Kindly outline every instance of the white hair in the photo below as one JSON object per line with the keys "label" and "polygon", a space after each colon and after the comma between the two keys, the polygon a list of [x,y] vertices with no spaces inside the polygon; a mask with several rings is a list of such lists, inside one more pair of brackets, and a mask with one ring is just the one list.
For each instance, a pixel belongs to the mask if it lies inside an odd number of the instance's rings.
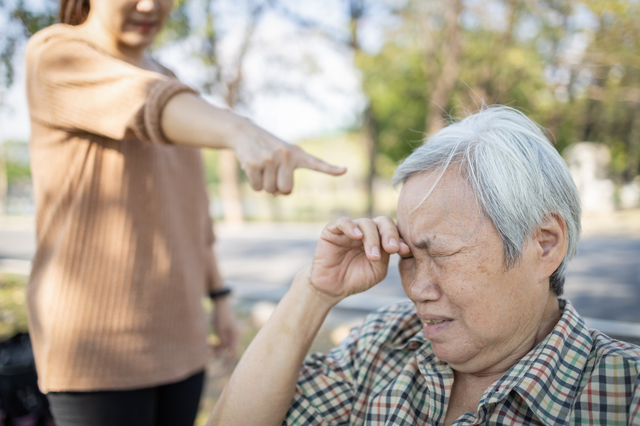
{"label": "white hair", "polygon": [[568,243],[567,253],[561,264],[550,278],[550,287],[556,295],[562,295],[567,264],[576,253],[580,232],[581,207],[578,192],[565,162],[544,134],[541,128],[521,112],[507,106],[491,106],[450,125],[431,136],[396,169],[392,184],[399,185],[414,175],[426,171],[440,171],[439,179],[452,164],[460,165],[484,213],[488,216],[499,233],[503,242],[505,267],[510,268],[520,259],[525,242],[542,224],[545,220],[554,215],[563,219],[566,224]]}

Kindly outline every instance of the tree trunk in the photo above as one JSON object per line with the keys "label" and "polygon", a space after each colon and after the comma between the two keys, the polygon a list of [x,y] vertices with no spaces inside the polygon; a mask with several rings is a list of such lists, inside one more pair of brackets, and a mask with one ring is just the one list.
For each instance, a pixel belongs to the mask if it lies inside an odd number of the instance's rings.
{"label": "tree trunk", "polygon": [[640,151],[640,119],[636,110],[636,113],[628,137],[628,149],[627,172],[627,180],[632,181],[638,174]]}
{"label": "tree trunk", "polygon": [[[222,199],[224,216],[226,222],[243,222],[244,216],[240,187],[239,172],[239,165],[233,152],[222,151],[220,157],[220,191]],[[238,103],[240,96],[240,88],[243,82],[243,69],[244,61],[249,49],[251,41],[258,23],[265,10],[265,4],[257,4],[251,12],[251,19],[249,24],[245,30],[243,41],[238,55],[233,78],[226,82],[227,94],[226,92],[225,99],[229,107],[233,110]]]}
{"label": "tree trunk", "polygon": [[[5,214],[6,206],[8,185],[5,158],[5,148],[4,144],[0,141],[0,216]],[[4,91],[0,86],[0,111],[4,105]]]}
{"label": "tree trunk", "polygon": [[[361,129],[363,141],[367,155],[369,165],[365,181],[366,211],[365,215],[368,217],[373,217],[375,208],[375,200],[374,183],[377,172],[376,167],[377,146],[376,127],[370,104],[368,104],[363,113],[364,118],[363,125]],[[348,0],[350,23],[349,21],[350,35],[349,46],[352,50],[356,58],[362,54],[362,48],[360,44],[359,31],[359,24],[365,12],[365,4],[363,0]]]}
{"label": "tree trunk", "polygon": [[598,117],[600,114],[600,101],[590,99],[584,116],[583,122],[582,137],[582,141],[590,141],[593,134],[595,134],[595,130],[597,126]]}
{"label": "tree trunk", "polygon": [[225,221],[238,223],[244,221],[244,213],[242,203],[242,199],[240,187],[239,170],[239,165],[234,152],[230,150],[220,150],[219,165],[220,195],[223,207],[223,216]]}
{"label": "tree trunk", "polygon": [[234,151],[229,150],[221,150],[219,158],[220,195],[222,200],[224,218],[226,222],[238,223],[243,221],[243,215],[242,200],[240,190],[240,185],[238,173],[238,165]]}
{"label": "tree trunk", "polygon": [[8,182],[6,166],[5,155],[6,150],[4,144],[0,143],[0,215],[4,215],[6,211],[6,207],[8,187]]}
{"label": "tree trunk", "polygon": [[[244,217],[240,187],[239,168],[235,154],[229,150],[220,150],[218,172],[220,183],[219,187],[223,210],[224,221],[237,223],[243,221]],[[205,12],[205,32],[206,36],[201,59],[212,74],[204,85],[204,92],[211,94],[216,87],[221,82],[222,76],[221,68],[216,56],[217,36],[214,25],[214,19],[213,2],[206,2]],[[239,55],[237,67],[234,71],[235,79],[226,84],[228,91],[224,99],[232,110],[237,102],[238,95],[237,90],[242,78],[241,69],[244,57],[246,53],[248,40],[253,32],[249,32]]]}
{"label": "tree trunk", "polygon": [[364,113],[365,117],[365,122],[363,128],[363,137],[369,163],[369,168],[367,173],[365,185],[366,193],[366,217],[374,217],[375,204],[374,181],[377,174],[376,165],[377,148],[376,133],[376,128],[370,105],[368,105]]}
{"label": "tree trunk", "polygon": [[439,75],[434,84],[434,89],[431,93],[431,97],[428,101],[427,112],[428,110],[426,128],[429,133],[434,133],[444,127],[444,118],[449,95],[455,86],[458,76],[458,62],[460,50],[459,29],[459,20],[462,10],[462,0],[451,0],[447,2],[446,21],[446,41],[443,46],[444,63]]}

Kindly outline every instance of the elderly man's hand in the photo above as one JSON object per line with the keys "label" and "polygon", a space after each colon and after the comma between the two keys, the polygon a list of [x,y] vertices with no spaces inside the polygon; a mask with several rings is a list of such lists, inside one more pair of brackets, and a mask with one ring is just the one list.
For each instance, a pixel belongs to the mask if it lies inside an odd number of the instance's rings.
{"label": "elderly man's hand", "polygon": [[311,285],[321,292],[332,298],[336,303],[347,296],[367,290],[382,280],[386,276],[390,254],[397,253],[404,255],[409,254],[410,249],[400,238],[394,221],[387,217],[380,217],[373,219],[359,219],[355,221],[345,217],[341,217],[328,224],[323,231],[315,252],[309,278]]}

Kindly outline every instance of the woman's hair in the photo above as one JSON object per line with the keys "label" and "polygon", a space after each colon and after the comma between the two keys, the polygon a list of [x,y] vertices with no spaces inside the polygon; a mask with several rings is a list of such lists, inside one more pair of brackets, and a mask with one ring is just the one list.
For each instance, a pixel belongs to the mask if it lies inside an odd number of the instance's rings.
{"label": "woman's hair", "polygon": [[[480,206],[500,234],[503,244],[506,268],[513,265],[520,259],[525,242],[542,223],[551,216],[562,218],[566,224],[568,244],[565,258],[550,278],[550,286],[556,295],[562,295],[566,268],[569,261],[576,253],[580,231],[581,208],[578,192],[565,162],[543,133],[540,127],[519,111],[505,106],[484,107],[480,112],[448,126],[429,137],[425,144],[418,148],[396,169],[393,181],[394,185],[402,184],[413,175],[425,171],[439,171],[439,177],[451,166],[457,165],[461,166]],[[425,187],[425,200],[433,189]]]}
{"label": "woman's hair", "polygon": [[61,0],[59,14],[60,22],[66,24],[75,26],[83,23],[87,18],[90,8],[90,4],[89,0]]}

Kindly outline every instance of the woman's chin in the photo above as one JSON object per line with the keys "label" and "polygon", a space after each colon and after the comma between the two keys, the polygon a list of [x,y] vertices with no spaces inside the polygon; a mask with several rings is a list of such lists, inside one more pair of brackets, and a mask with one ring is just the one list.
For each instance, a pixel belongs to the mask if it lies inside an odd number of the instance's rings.
{"label": "woman's chin", "polygon": [[150,45],[151,45],[156,35],[156,31],[151,32],[129,31],[122,35],[120,39],[121,43],[132,49],[144,49]]}

